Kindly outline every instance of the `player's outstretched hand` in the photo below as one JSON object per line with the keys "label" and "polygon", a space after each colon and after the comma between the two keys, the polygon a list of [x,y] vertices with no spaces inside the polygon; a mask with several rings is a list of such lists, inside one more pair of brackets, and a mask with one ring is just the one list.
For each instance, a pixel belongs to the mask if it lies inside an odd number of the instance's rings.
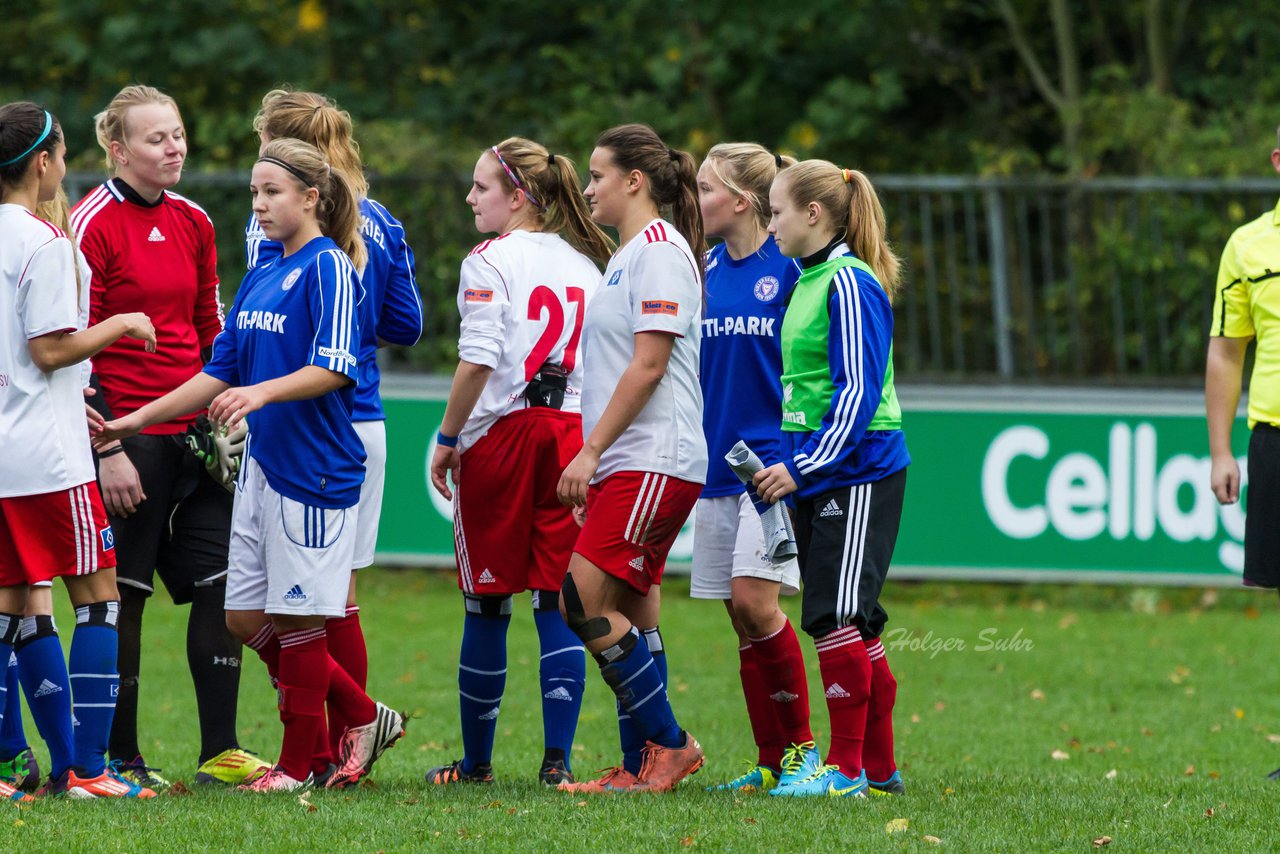
{"label": "player's outstretched hand", "polygon": [[1240,473],[1238,462],[1233,456],[1226,455],[1219,457],[1215,456],[1212,460],[1211,467],[1211,489],[1220,504],[1233,504],[1239,499]]}
{"label": "player's outstretched hand", "polygon": [[[86,403],[85,407],[86,417],[89,432],[91,437],[101,432],[105,424],[105,418],[95,409]],[[83,390],[83,395],[86,400],[98,394],[95,388],[87,386]]]}
{"label": "player's outstretched hand", "polygon": [[227,389],[215,397],[209,407],[208,413],[211,420],[224,426],[233,431],[247,415],[262,408],[267,403],[266,396],[258,386],[246,386]]}
{"label": "player's outstretched hand", "polygon": [[560,502],[566,506],[585,507],[590,482],[599,464],[599,458],[584,446],[564,470],[557,486],[557,495]]}
{"label": "player's outstretched hand", "polygon": [[129,517],[146,498],[142,488],[139,475],[126,453],[117,453],[99,460],[99,480],[104,505],[108,512],[119,517]]}
{"label": "player's outstretched hand", "polygon": [[116,315],[125,325],[124,336],[130,337],[144,341],[146,352],[155,353],[157,344],[155,328],[146,313],[136,312]]}
{"label": "player's outstretched hand", "polygon": [[138,416],[138,411],[117,419],[105,423],[100,431],[91,437],[91,442],[95,450],[100,450],[109,444],[123,438],[134,435],[146,426]]}
{"label": "player's outstretched hand", "polygon": [[448,476],[456,486],[460,481],[460,455],[455,447],[446,447],[442,445],[437,445],[434,451],[430,468],[432,486],[447,500],[452,500],[453,494],[449,486]]}
{"label": "player's outstretched hand", "polygon": [[785,464],[779,463],[761,470],[754,475],[753,483],[756,487],[758,495],[764,500],[771,504],[777,503],[781,498],[796,491],[797,486]]}

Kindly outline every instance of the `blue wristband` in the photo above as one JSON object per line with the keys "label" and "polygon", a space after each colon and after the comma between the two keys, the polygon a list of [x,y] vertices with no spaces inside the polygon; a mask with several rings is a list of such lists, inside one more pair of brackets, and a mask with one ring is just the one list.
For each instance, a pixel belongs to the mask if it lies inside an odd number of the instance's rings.
{"label": "blue wristband", "polygon": [[444,447],[453,448],[457,446],[459,438],[458,436],[448,436],[441,431],[438,431],[437,436],[437,444]]}

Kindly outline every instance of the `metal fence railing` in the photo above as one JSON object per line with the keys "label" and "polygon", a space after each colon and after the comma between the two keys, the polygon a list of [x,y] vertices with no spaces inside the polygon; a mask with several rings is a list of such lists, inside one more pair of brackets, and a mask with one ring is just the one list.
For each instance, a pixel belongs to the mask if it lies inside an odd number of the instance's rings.
{"label": "metal fence railing", "polygon": [[[894,245],[905,262],[905,287],[897,304],[896,367],[903,380],[997,379],[1018,382],[1112,380],[1138,383],[1185,384],[1199,381],[1220,251],[1232,229],[1275,207],[1280,182],[1264,179],[1208,179],[1110,178],[1071,183],[1050,179],[993,179],[947,176],[872,176],[882,196]],[[453,307],[459,262],[478,238],[464,199],[470,182],[467,174],[373,179],[373,194],[404,222],[418,259],[418,276],[428,314],[427,334],[412,354],[398,353],[392,358],[426,369],[449,369],[455,354],[456,314]],[[188,174],[179,189],[208,210],[218,230],[224,296],[229,300],[244,270],[243,226],[248,214],[247,177],[240,173]],[[75,172],[66,178],[70,197],[77,200],[102,178]]]}

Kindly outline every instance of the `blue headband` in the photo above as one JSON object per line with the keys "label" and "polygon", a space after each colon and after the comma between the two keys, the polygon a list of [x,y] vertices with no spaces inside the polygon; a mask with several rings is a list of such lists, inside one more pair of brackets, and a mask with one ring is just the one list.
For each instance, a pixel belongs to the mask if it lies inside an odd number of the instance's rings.
{"label": "blue headband", "polygon": [[16,157],[3,163],[0,163],[0,168],[9,166],[19,162],[37,148],[49,135],[51,131],[53,122],[51,114],[45,110],[46,121],[43,131],[29,148]]}

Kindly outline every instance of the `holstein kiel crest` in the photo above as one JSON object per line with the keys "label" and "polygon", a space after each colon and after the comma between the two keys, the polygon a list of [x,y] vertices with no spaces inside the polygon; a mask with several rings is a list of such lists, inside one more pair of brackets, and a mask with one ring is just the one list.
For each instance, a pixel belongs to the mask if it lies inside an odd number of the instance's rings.
{"label": "holstein kiel crest", "polygon": [[780,289],[780,284],[778,279],[773,276],[764,276],[755,283],[754,290],[754,294],[757,299],[762,302],[769,302],[776,297]]}

